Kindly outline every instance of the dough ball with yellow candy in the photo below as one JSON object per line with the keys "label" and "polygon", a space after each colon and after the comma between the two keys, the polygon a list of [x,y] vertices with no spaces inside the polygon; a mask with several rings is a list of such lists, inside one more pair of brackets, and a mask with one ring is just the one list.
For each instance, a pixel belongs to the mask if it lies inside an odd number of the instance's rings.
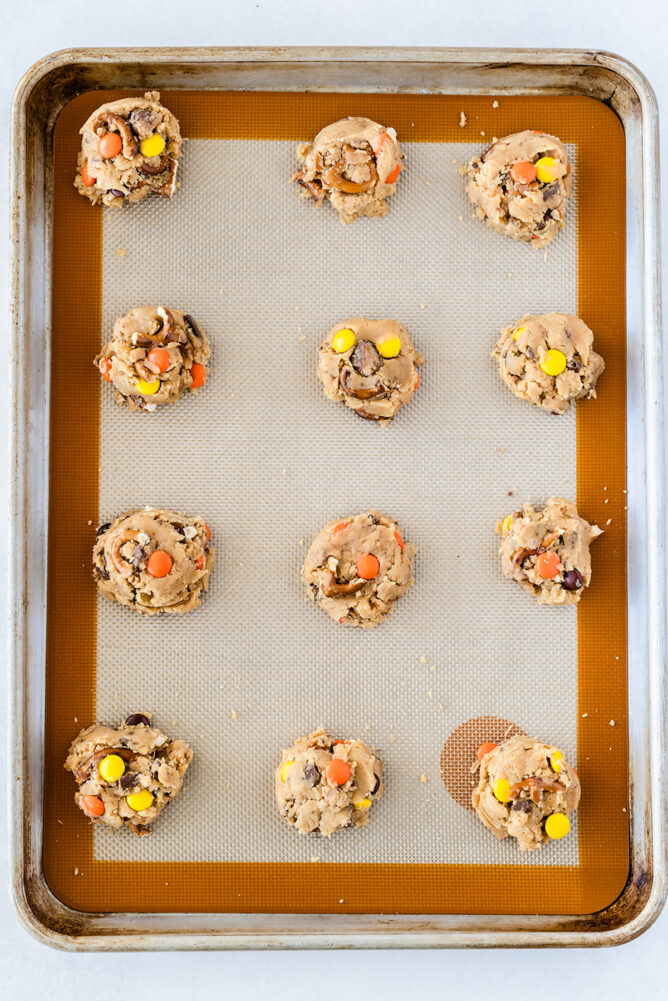
{"label": "dough ball with yellow candy", "polygon": [[553,414],[565,414],[574,401],[595,398],[597,382],[605,367],[603,359],[594,349],[594,334],[582,319],[568,314],[550,313],[524,316],[519,322],[504,328],[492,352],[501,378],[513,395]]}
{"label": "dough ball with yellow candy", "polygon": [[410,400],[421,382],[416,368],[424,361],[415,348],[405,328],[395,320],[369,320],[363,317],[356,317],[336,325],[330,330],[319,349],[318,374],[326,395],[331,400],[343,403],[359,417],[368,422],[384,424],[391,420]]}
{"label": "dough ball with yellow candy", "polygon": [[368,746],[361,741],[332,735],[320,729],[295,741],[291,747],[283,751],[281,760],[275,771],[275,796],[281,816],[300,833],[318,833],[326,837],[341,829],[366,825],[375,803],[382,796],[382,762]]}
{"label": "dough ball with yellow candy", "polygon": [[87,820],[114,828],[127,827],[133,834],[141,836],[150,833],[151,825],[180,792],[192,758],[192,750],[183,740],[171,738],[152,725],[150,716],[143,712],[132,712],[117,726],[95,724],[81,731],[72,742],[65,765],[66,770],[72,773],[76,783],[75,802]]}
{"label": "dough ball with yellow candy", "polygon": [[136,307],[115,321],[111,337],[94,361],[105,381],[114,385],[116,404],[133,410],[151,413],[162,406],[176,401],[183,395],[198,391],[206,382],[210,352],[208,337],[192,315],[162,305]]}
{"label": "dough ball with yellow candy", "polygon": [[478,783],[472,794],[472,805],[482,823],[497,839],[514,838],[522,851],[535,850],[548,843],[560,841],[568,835],[571,826],[569,817],[579,804],[581,790],[578,775],[561,750],[542,741],[522,735],[516,735],[502,742],[483,756],[479,766]]}

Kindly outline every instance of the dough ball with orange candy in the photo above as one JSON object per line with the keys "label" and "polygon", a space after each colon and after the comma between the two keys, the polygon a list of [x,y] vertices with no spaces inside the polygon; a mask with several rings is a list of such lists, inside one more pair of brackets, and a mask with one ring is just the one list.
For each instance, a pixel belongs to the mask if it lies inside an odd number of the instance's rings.
{"label": "dough ball with orange candy", "polygon": [[384,425],[395,416],[400,409],[410,401],[420,382],[417,366],[424,360],[415,348],[405,328],[396,321],[388,319],[372,321],[362,317],[356,317],[338,324],[331,329],[320,346],[317,371],[327,397],[333,401],[345,403],[358,417]]}
{"label": "dough ball with orange candy", "polygon": [[382,762],[367,745],[358,740],[345,740],[333,738],[322,729],[318,729],[307,736],[299,739],[289,748],[284,750],[275,774],[275,794],[281,815],[301,833],[320,833],[328,838],[337,829],[366,825],[372,806],[382,793]]}
{"label": "dough ball with orange candy", "polygon": [[502,537],[500,548],[502,574],[507,578],[515,581],[541,603],[555,605],[573,604],[578,602],[585,587],[589,586],[591,575],[590,543],[602,534],[602,530],[579,516],[575,504],[563,498],[550,498],[542,508],[535,508],[529,503],[497,522],[496,530]]}
{"label": "dough ball with orange candy", "polygon": [[104,104],[95,110],[81,128],[82,144],[74,183],[77,190],[94,204],[121,207],[128,203],[136,202],[153,193],[171,198],[177,187],[176,177],[182,141],[178,119],[160,102],[159,91],[146,92],[143,98],[129,97]]}
{"label": "dough ball with orange candy", "polygon": [[188,391],[197,391],[206,381],[210,350],[208,338],[191,315],[159,306],[136,307],[116,320],[111,337],[94,361],[104,380],[114,385],[116,403],[136,411],[153,412],[158,407],[175,401]]}
{"label": "dough ball with orange candy", "polygon": [[482,823],[499,839],[515,837],[521,850],[535,850],[547,842],[565,837],[570,828],[569,815],[578,807],[581,791],[578,775],[558,748],[523,735],[516,735],[497,745],[492,743],[481,745],[478,756],[479,766],[478,783],[472,794],[472,804]]}
{"label": "dough ball with orange candy", "polygon": [[395,601],[406,593],[413,581],[412,568],[416,548],[404,539],[395,521],[373,510],[347,518],[331,520],[317,535],[308,550],[302,570],[302,577],[307,589],[307,597],[315,601],[333,619],[342,625],[369,627],[377,625],[393,610]]}
{"label": "dough ball with orange candy", "polygon": [[81,731],[71,744],[64,768],[73,774],[77,784],[75,801],[86,817],[95,822],[114,828],[127,827],[139,836],[150,833],[149,826],[181,790],[185,774],[193,757],[191,748],[181,740],[173,740],[151,725],[150,716],[144,713],[133,713],[116,729],[101,724],[91,726]]}
{"label": "dough ball with orange candy", "polygon": [[505,137],[495,142],[482,155],[474,156],[465,170],[468,177],[467,193],[480,218],[486,220],[491,227],[517,240],[531,242],[535,248],[544,248],[564,226],[566,206],[572,192],[572,174],[565,148],[559,138],[542,132],[526,130]]}
{"label": "dough ball with orange candy", "polygon": [[104,597],[144,614],[171,613],[184,613],[199,606],[202,593],[207,590],[216,552],[210,542],[210,530],[201,517],[191,517],[169,510],[145,508],[124,514],[99,528],[93,552],[93,569],[99,592]]}
{"label": "dough ball with orange candy", "polygon": [[387,212],[387,199],[395,192],[397,183],[406,161],[394,130],[364,117],[348,117],[335,122],[322,129],[311,143],[300,144],[296,152],[303,165],[294,177],[302,189],[302,196],[312,198],[318,206],[327,198],[339,214],[341,222],[348,223],[361,216],[384,217]]}

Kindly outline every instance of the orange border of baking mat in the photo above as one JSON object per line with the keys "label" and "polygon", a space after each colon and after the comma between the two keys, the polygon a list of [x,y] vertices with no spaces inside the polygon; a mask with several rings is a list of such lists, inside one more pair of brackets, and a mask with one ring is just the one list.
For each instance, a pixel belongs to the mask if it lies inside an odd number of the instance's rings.
{"label": "orange border of baking mat", "polygon": [[[72,182],[79,142],[78,127],[98,104],[127,94],[96,91],[77,96],[62,112],[55,128],[55,162],[49,536],[44,825],[44,873],[52,892],[71,908],[87,911],[243,911],[455,913],[590,913],[609,905],[625,887],[629,863],[627,783],[625,429],[625,155],[623,126],[611,110],[595,100],[579,96],[499,98],[500,108],[492,109],[492,97],[225,92],[163,92],[163,100],[180,119],[185,135],[194,138],[255,138],[297,141],[312,137],[322,125],[345,115],[364,115],[395,126],[402,140],[450,142],[500,136],[534,125],[578,145],[577,178],[579,201],[579,313],[592,328],[607,363],[599,400],[577,407],[578,508],[607,530],[593,549],[593,585],[579,606],[578,764],[584,792],[579,812],[579,867],[384,864],[213,863],[101,862],[93,858],[93,829],[73,804],[74,783],[62,766],[69,742],[81,727],[95,721],[96,595],[90,572],[90,555],[98,509],[99,384],[91,363],[100,346],[101,213],[75,192]],[[560,684],[558,663],[551,677],[539,679],[537,698]],[[462,108],[469,124],[458,125]]]}

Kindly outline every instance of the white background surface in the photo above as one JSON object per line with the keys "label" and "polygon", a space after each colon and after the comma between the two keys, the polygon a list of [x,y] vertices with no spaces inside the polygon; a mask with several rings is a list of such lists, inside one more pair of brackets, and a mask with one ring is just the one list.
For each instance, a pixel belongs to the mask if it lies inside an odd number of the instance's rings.
{"label": "white background surface", "polygon": [[[185,6],[177,0],[146,3],[94,5],[90,0],[25,0],[20,5],[0,0],[2,39],[0,46],[0,145],[6,166],[10,94],[23,71],[51,50],[74,46],[159,45],[405,45],[575,47],[611,50],[629,58],[648,76],[662,104],[668,99],[668,62],[665,51],[668,23],[667,0],[650,0],[631,6],[624,0],[562,0],[558,5],[517,0],[473,5],[467,0],[340,0],[326,5],[285,0],[190,0]],[[195,998],[296,999],[314,995],[325,1001],[351,992],[372,992],[388,999],[487,998],[503,984],[516,1001],[545,996],[545,985],[554,983],[563,999],[664,998],[668,992],[664,959],[668,929],[668,912],[639,940],[614,950],[555,952],[409,952],[241,954],[69,955],[55,953],[38,944],[18,925],[6,893],[0,893],[0,980],[6,998],[105,1000],[137,990],[146,1001]],[[7,370],[0,364],[0,468],[7,469]],[[6,301],[7,198],[0,200],[0,296]],[[0,601],[4,604],[6,539],[0,535]],[[6,476],[0,476],[0,511],[7,509]],[[6,699],[0,694],[0,729],[4,730]],[[668,181],[668,158],[664,141],[663,187]],[[2,323],[0,337],[7,339],[7,325]]]}

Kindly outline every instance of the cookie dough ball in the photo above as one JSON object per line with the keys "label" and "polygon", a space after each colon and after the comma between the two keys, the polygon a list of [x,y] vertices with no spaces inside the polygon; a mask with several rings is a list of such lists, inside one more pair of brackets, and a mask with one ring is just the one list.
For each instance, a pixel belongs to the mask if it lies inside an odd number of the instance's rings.
{"label": "cookie dough ball", "polygon": [[188,390],[197,391],[207,379],[210,350],[208,338],[190,315],[163,307],[137,307],[115,321],[112,336],[94,362],[105,380],[113,384],[116,390],[115,401],[119,406],[128,405],[132,410],[152,412],[159,406],[175,401]]}
{"label": "cookie dough ball", "polygon": [[369,627],[377,625],[392,611],[396,600],[406,593],[413,581],[412,566],[416,550],[412,544],[404,541],[395,522],[376,511],[370,511],[341,520],[336,519],[328,523],[314,539],[308,551],[302,570],[302,576],[307,588],[307,596],[316,602],[333,619],[342,625]]}
{"label": "cookie dough ball", "polygon": [[366,825],[373,802],[379,799],[383,790],[382,774],[383,765],[368,746],[359,740],[336,740],[320,729],[296,741],[292,747],[283,751],[281,761],[275,773],[275,792],[280,814],[301,833],[319,833],[327,837],[340,828]]}
{"label": "cookie dough ball", "polygon": [[572,175],[564,146],[556,137],[540,132],[527,130],[498,140],[481,155],[473,158],[468,165],[467,192],[480,218],[485,218],[491,227],[517,240],[531,241],[535,248],[544,248],[564,226],[566,205],[572,191]]}
{"label": "cookie dough ball", "polygon": [[82,148],[78,158],[75,187],[94,204],[121,206],[126,202],[136,202],[153,192],[171,198],[175,190],[178,162],[182,140],[178,121],[170,111],[161,104],[159,91],[145,93],[144,98],[131,97],[102,105],[89,118],[80,130],[82,137]]}
{"label": "cookie dough ball", "polygon": [[501,377],[513,394],[553,414],[566,413],[574,400],[596,397],[596,384],[605,367],[603,359],[593,348],[593,333],[581,318],[566,314],[550,313],[533,316],[527,314],[514,326],[504,329],[492,353],[497,363]]}
{"label": "cookie dough ball", "polygon": [[95,822],[115,828],[126,826],[139,836],[151,833],[149,826],[179,793],[193,755],[189,746],[181,740],[172,740],[150,724],[150,717],[143,713],[134,713],[117,729],[96,724],[81,731],[72,743],[64,767],[74,774],[78,787],[74,801],[88,818]]}
{"label": "cookie dough ball", "polygon": [[94,576],[101,596],[145,614],[170,613],[184,613],[199,606],[202,592],[207,590],[215,556],[208,527],[200,516],[191,517],[169,510],[147,508],[124,514],[99,528],[93,552]]}
{"label": "cookie dough ball", "polygon": [[311,144],[303,144],[297,148],[297,155],[304,163],[294,178],[303,189],[302,194],[315,200],[318,205],[327,197],[338,212],[342,222],[347,223],[361,216],[384,217],[387,212],[386,199],[395,192],[397,179],[406,162],[393,128],[387,128],[367,118],[348,117],[331,124],[321,130]]}
{"label": "cookie dough ball", "polygon": [[579,516],[575,504],[563,498],[550,498],[542,509],[535,509],[530,503],[497,523],[496,530],[502,537],[500,549],[502,571],[505,577],[519,583],[523,589],[536,597],[539,603],[555,605],[573,604],[579,601],[584,588],[590,585],[591,574],[590,543],[602,534],[602,530]]}
{"label": "cookie dough ball", "polygon": [[472,794],[472,804],[483,824],[499,839],[515,837],[521,850],[535,850],[550,840],[557,840],[565,836],[570,828],[569,816],[578,806],[581,790],[577,774],[558,748],[522,735],[516,735],[498,744],[483,744],[479,750],[480,763],[479,782]]}
{"label": "cookie dough ball", "polygon": [[401,407],[409,402],[419,383],[419,376],[415,368],[424,360],[415,349],[405,328],[394,320],[369,321],[361,316],[338,324],[330,330],[319,349],[318,375],[323,385],[326,396],[335,401],[342,401],[360,417],[383,424],[392,419]]}

